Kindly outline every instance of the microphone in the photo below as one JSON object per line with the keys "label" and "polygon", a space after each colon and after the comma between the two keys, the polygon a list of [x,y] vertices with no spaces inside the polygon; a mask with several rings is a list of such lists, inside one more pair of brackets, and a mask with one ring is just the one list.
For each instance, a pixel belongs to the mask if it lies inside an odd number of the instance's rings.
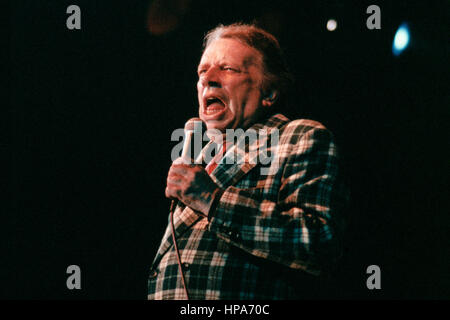
{"label": "microphone", "polygon": [[184,132],[185,135],[181,157],[185,163],[198,163],[194,160],[200,154],[202,147],[202,141],[203,131],[206,131],[206,126],[204,122],[199,118],[192,118],[185,123]]}
{"label": "microphone", "polygon": [[[202,147],[202,140],[203,132],[206,131],[206,124],[199,118],[194,117],[190,119],[185,123],[184,130],[184,138],[182,151],[181,156],[183,163],[187,164],[196,163],[201,163],[201,157],[199,157],[201,153]],[[179,200],[172,200],[170,208],[170,211],[173,212]],[[195,161],[196,157],[198,157],[197,161]],[[193,153],[191,152],[194,148]]]}

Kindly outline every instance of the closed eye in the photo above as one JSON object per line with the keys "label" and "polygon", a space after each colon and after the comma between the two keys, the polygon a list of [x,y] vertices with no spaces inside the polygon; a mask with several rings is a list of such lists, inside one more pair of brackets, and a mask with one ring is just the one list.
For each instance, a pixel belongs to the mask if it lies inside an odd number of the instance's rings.
{"label": "closed eye", "polygon": [[238,72],[240,71],[236,68],[230,66],[224,65],[226,66],[222,66],[221,69],[227,71]]}

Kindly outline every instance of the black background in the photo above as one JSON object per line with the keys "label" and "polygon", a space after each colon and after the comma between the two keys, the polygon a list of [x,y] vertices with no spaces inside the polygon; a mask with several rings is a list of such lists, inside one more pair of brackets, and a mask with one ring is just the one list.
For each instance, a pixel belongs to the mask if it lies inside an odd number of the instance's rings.
{"label": "black background", "polygon": [[[291,2],[269,1],[193,1],[176,29],[162,36],[151,35],[146,26],[150,1],[79,1],[15,1],[10,8],[10,75],[7,137],[11,137],[10,151],[10,182],[3,208],[6,215],[6,253],[2,259],[1,297],[9,299],[145,299],[147,273],[166,225],[169,201],[164,198],[165,179],[170,164],[171,132],[196,114],[196,67],[201,55],[202,35],[219,23],[258,20],[278,37],[297,80],[291,106],[285,113],[294,118],[311,118],[322,122],[334,133],[339,144],[352,193],[351,221],[345,257],[331,297],[347,299],[441,299],[450,297],[449,254],[448,168],[449,64],[450,5],[448,1],[330,1]],[[399,57],[392,56],[391,47],[396,28],[404,21],[409,23],[412,35],[410,47]],[[382,290],[369,291],[366,287],[366,267],[373,264],[379,265],[382,272]],[[66,267],[72,264],[80,265],[82,272],[82,290],[66,289]],[[368,30],[366,9],[372,3],[381,7],[382,30]],[[81,30],[68,31],[66,9],[72,3],[81,7]],[[338,30],[329,33],[324,26],[329,18],[338,19]]]}

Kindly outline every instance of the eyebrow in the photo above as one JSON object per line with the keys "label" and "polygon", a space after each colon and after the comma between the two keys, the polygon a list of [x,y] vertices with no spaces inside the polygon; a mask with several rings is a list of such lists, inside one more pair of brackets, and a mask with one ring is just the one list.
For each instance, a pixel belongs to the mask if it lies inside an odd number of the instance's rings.
{"label": "eyebrow", "polygon": [[[257,60],[256,57],[250,55],[246,57],[245,57],[242,63],[242,65],[245,69],[249,69],[247,68],[252,65],[257,65],[256,60]],[[197,69],[197,73],[202,69],[210,65],[209,63],[202,63],[198,65]]]}
{"label": "eyebrow", "polygon": [[209,64],[206,63],[202,63],[204,64],[199,64],[197,68],[197,72],[198,72],[203,68]]}

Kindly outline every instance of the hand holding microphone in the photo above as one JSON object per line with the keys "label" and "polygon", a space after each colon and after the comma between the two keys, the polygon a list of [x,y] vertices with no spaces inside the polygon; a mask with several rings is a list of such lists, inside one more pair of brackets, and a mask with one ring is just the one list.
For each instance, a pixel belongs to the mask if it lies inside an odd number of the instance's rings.
{"label": "hand holding microphone", "polygon": [[[202,137],[202,121],[198,118],[192,118],[185,124],[185,138],[181,158],[175,160],[169,170],[167,181],[167,186],[165,192],[166,197],[179,200],[187,206],[194,210],[202,213],[207,216],[215,196],[222,190],[219,187],[211,178],[204,168],[200,164],[195,164],[193,159],[197,156],[195,150],[192,154],[192,148],[201,145],[201,141],[195,140]],[[173,208],[176,205],[172,203]]]}

